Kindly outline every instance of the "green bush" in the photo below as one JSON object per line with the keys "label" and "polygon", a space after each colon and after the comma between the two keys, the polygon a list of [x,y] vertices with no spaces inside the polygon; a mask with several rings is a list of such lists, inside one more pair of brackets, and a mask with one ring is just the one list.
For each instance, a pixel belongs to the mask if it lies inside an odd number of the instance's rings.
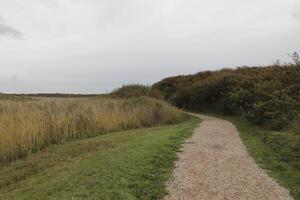
{"label": "green bush", "polygon": [[238,115],[246,117],[253,124],[262,126],[268,129],[277,130],[285,129],[291,126],[292,122],[298,119],[300,100],[300,73],[299,66],[290,64],[281,66],[277,65],[262,67],[243,67],[235,69],[226,69],[210,72],[201,72],[194,75],[171,77],[163,80],[153,85],[152,89],[159,90],[164,98],[175,105],[187,109],[196,110],[204,112],[217,112],[230,115]]}
{"label": "green bush", "polygon": [[150,87],[138,84],[132,84],[128,85],[125,85],[117,89],[110,93],[111,96],[115,97],[124,98],[128,98],[144,96],[150,96]]}

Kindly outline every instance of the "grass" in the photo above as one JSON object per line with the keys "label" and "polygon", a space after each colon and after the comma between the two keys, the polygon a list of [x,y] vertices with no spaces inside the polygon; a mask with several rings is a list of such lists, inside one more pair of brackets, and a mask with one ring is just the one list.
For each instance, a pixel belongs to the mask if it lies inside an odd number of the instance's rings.
{"label": "grass", "polygon": [[239,130],[241,139],[246,146],[250,154],[256,161],[259,166],[267,171],[269,175],[277,180],[280,184],[288,189],[295,200],[300,200],[300,181],[299,156],[300,140],[300,136],[290,133],[280,132],[276,132],[268,131],[258,127],[252,126],[245,120],[238,118],[226,118],[233,122]]}
{"label": "grass", "polygon": [[109,132],[123,130],[134,129],[144,127],[150,127],[155,125],[176,123],[183,119],[183,116],[179,110],[170,106],[165,102],[149,98],[116,99],[96,97],[74,98],[23,98],[19,96],[12,98],[14,96],[6,96],[0,100],[0,163],[9,161],[24,157],[41,149],[52,144],[57,144],[80,138],[86,138]]}
{"label": "grass", "polygon": [[165,195],[166,191],[164,185],[169,178],[180,147],[184,140],[191,136],[193,130],[200,121],[196,118],[190,118],[176,125],[168,125],[151,128],[110,133],[87,139],[72,141],[59,145],[52,145],[26,158],[9,163],[0,165],[0,199],[6,200],[15,199],[36,199],[40,200],[45,199],[137,199],[158,199]]}

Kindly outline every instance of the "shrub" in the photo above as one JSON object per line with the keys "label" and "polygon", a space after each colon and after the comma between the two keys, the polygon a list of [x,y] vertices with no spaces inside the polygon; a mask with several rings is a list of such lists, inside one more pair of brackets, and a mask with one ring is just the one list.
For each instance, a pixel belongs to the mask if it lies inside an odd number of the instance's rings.
{"label": "shrub", "polygon": [[300,71],[297,65],[290,64],[288,65],[276,65],[264,67],[243,67],[235,69],[227,69],[211,72],[201,72],[194,75],[171,77],[163,80],[153,85],[152,89],[160,90],[164,98],[175,105],[183,108],[202,111],[217,112],[233,115],[241,115],[246,117],[252,124],[260,125],[268,129],[279,130],[288,128],[292,122],[297,119],[300,108]]}
{"label": "shrub", "polygon": [[129,85],[125,85],[117,89],[110,93],[110,94],[112,97],[127,98],[137,97],[144,96],[150,96],[150,87],[138,84],[131,84]]}

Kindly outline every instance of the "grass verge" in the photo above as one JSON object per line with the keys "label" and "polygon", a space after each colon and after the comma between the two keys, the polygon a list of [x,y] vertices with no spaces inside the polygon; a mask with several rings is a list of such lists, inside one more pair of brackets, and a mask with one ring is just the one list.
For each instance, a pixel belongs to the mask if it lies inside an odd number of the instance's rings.
{"label": "grass verge", "polygon": [[295,135],[291,133],[281,132],[268,131],[258,127],[252,126],[245,120],[238,118],[226,118],[233,122],[236,126],[240,133],[240,136],[243,142],[246,146],[250,154],[256,161],[259,166],[267,171],[270,176],[276,179],[280,184],[288,189],[295,200],[300,200],[300,169],[296,167],[299,166],[299,155],[295,155],[296,150],[300,148],[299,141],[299,136]]}
{"label": "grass verge", "polygon": [[5,164],[0,165],[0,199],[39,199],[124,199],[158,199],[166,194],[164,184],[170,176],[173,168],[174,162],[177,158],[177,154],[183,141],[191,135],[193,130],[200,121],[196,118],[190,118],[180,124],[112,133],[82,140],[69,142],[61,145],[52,145],[24,159]]}

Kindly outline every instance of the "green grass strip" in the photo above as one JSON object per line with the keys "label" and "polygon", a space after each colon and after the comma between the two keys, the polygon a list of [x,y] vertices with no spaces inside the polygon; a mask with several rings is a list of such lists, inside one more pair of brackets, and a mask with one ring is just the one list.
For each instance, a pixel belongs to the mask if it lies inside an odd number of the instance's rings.
{"label": "green grass strip", "polygon": [[112,133],[92,138],[69,142],[62,145],[53,145],[22,160],[18,160],[6,165],[0,166],[0,199],[29,199],[33,200],[52,199],[128,199],[157,199],[163,197],[166,193],[164,185],[170,177],[179,150],[184,140],[191,136],[193,130],[200,121],[195,118],[191,118],[179,124]]}
{"label": "green grass strip", "polygon": [[[285,146],[294,144],[291,141],[295,142],[297,139],[299,142],[298,136],[291,133],[280,132],[276,132],[268,131],[258,127],[252,126],[245,120],[237,118],[225,118],[232,121],[236,126],[240,132],[240,136],[243,142],[246,146],[250,154],[256,161],[259,166],[267,171],[269,175],[277,180],[280,184],[288,189],[295,200],[300,200],[300,170],[293,166],[296,165],[286,158],[294,153],[295,149],[293,146]],[[291,142],[282,144],[284,139]],[[294,160],[300,159],[295,157],[294,157]],[[296,147],[296,148],[300,148],[300,146]]]}

